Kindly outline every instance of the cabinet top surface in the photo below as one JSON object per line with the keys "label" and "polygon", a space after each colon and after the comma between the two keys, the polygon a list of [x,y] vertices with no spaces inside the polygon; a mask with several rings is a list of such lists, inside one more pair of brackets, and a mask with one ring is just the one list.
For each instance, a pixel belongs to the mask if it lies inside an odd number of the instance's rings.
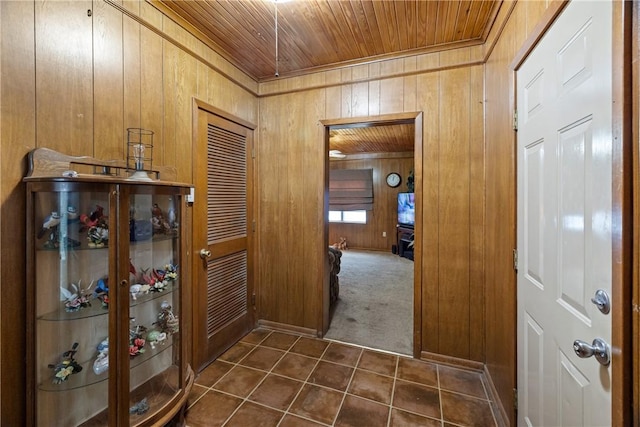
{"label": "cabinet top surface", "polygon": [[[77,157],[64,155],[53,150],[45,148],[39,148],[29,152],[29,170],[23,181],[28,182],[68,182],[72,183],[79,182],[115,184],[166,186],[190,188],[192,184],[176,182],[176,168],[169,166],[156,166],[147,172],[158,179],[151,178],[143,180],[133,179],[125,175],[128,171],[126,162],[122,160],[101,160],[86,156]],[[81,173],[76,171],[77,164],[87,170],[87,167],[100,168],[107,173]]]}

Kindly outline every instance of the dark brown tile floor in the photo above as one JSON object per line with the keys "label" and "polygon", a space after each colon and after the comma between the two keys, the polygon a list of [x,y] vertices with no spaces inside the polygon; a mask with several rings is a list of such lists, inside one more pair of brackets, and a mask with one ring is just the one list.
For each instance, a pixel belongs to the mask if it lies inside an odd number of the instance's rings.
{"label": "dark brown tile floor", "polygon": [[236,426],[240,427],[341,426],[365,427],[432,426],[446,427],[459,426],[497,426],[481,373],[418,360],[350,345],[257,328],[200,373],[189,397],[186,418],[187,426]]}

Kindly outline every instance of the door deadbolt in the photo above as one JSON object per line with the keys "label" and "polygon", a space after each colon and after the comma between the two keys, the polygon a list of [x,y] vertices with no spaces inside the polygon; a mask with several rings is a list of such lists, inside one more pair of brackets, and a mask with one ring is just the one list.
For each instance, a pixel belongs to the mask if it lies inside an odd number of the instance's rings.
{"label": "door deadbolt", "polygon": [[604,314],[609,314],[611,306],[609,295],[606,291],[602,289],[598,289],[595,294],[595,297],[591,298],[591,302],[596,305],[600,312]]}
{"label": "door deadbolt", "polygon": [[573,344],[573,348],[578,357],[583,358],[588,358],[594,356],[599,363],[604,366],[609,366],[610,362],[610,347],[602,338],[595,338],[591,345],[581,340],[575,340]]}

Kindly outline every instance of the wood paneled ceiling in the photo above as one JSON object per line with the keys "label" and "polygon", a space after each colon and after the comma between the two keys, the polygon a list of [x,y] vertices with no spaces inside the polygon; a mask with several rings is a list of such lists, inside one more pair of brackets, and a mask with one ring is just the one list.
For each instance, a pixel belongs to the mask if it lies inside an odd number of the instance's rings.
{"label": "wood paneled ceiling", "polygon": [[415,138],[414,123],[406,124],[387,124],[374,126],[358,125],[340,128],[330,128],[329,132],[330,138],[329,144],[330,150],[337,150],[346,155],[368,153],[414,152],[414,146]]}
{"label": "wood paneled ceiling", "polygon": [[[293,0],[279,0],[277,4],[278,30],[278,69],[280,77],[292,76],[329,68],[483,43],[494,21],[502,0]],[[276,71],[275,2],[270,0],[147,0],[163,5],[198,31],[216,51],[258,81],[273,79]]]}

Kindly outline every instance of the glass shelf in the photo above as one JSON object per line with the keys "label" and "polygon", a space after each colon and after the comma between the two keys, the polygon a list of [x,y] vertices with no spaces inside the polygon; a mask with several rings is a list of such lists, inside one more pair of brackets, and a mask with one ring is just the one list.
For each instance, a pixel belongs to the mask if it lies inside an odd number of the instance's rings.
{"label": "glass shelf", "polygon": [[[98,375],[94,373],[93,368],[95,357],[80,364],[83,368],[79,373],[70,375],[66,381],[58,384],[53,383],[54,374],[52,369],[52,375],[39,385],[38,388],[43,391],[56,392],[61,392],[80,388],[108,380],[108,370],[103,373]],[[130,368],[133,369],[141,364],[158,356],[164,352],[172,348],[172,338],[171,336],[166,339],[165,344],[157,345],[155,349],[151,348],[150,344],[145,345],[145,352],[130,358]]]}
{"label": "glass shelf", "polygon": [[64,306],[64,302],[60,302],[61,306],[59,310],[51,312],[37,318],[37,320],[52,321],[68,321],[77,320],[100,316],[108,315],[109,311],[106,307],[102,307],[101,302],[97,299],[93,299],[91,303],[92,305],[73,312],[67,312]]}
{"label": "glass shelf", "polygon": [[170,282],[164,290],[160,292],[150,292],[146,294],[142,295],[138,295],[134,301],[131,297],[130,299],[130,307],[134,307],[134,306],[148,302],[167,295],[173,293],[178,287],[177,283],[179,279],[177,279]]}
{"label": "glass shelf", "polygon": [[[72,312],[65,311],[64,303],[61,303],[61,309],[51,312],[37,318],[38,320],[49,321],[68,321],[84,319],[93,317],[106,315],[109,313],[107,308],[102,307],[101,301],[94,297],[91,301],[91,306]],[[179,288],[178,283],[179,279],[170,281],[165,290],[158,292],[150,292],[146,294],[137,296],[134,301],[130,296],[130,308],[171,294]]]}
{"label": "glass shelf", "polygon": [[[104,244],[104,246],[98,247],[90,247],[86,241],[86,239],[83,240],[71,239],[80,244],[76,245],[72,244],[66,246],[66,251],[81,251],[88,250],[95,251],[104,250],[109,248],[109,244]],[[174,234],[159,234],[153,236],[151,239],[135,241],[128,242],[133,246],[177,239],[178,236]],[[37,247],[37,251],[52,252],[56,252],[61,249],[58,247],[45,247],[46,242],[38,245]]]}
{"label": "glass shelf", "polygon": [[172,336],[168,336],[163,344],[156,344],[156,348],[153,350],[148,342],[144,345],[145,352],[140,354],[136,356],[130,357],[130,369],[134,369],[138,366],[151,359],[158,356],[165,351],[172,348],[173,341]]}

